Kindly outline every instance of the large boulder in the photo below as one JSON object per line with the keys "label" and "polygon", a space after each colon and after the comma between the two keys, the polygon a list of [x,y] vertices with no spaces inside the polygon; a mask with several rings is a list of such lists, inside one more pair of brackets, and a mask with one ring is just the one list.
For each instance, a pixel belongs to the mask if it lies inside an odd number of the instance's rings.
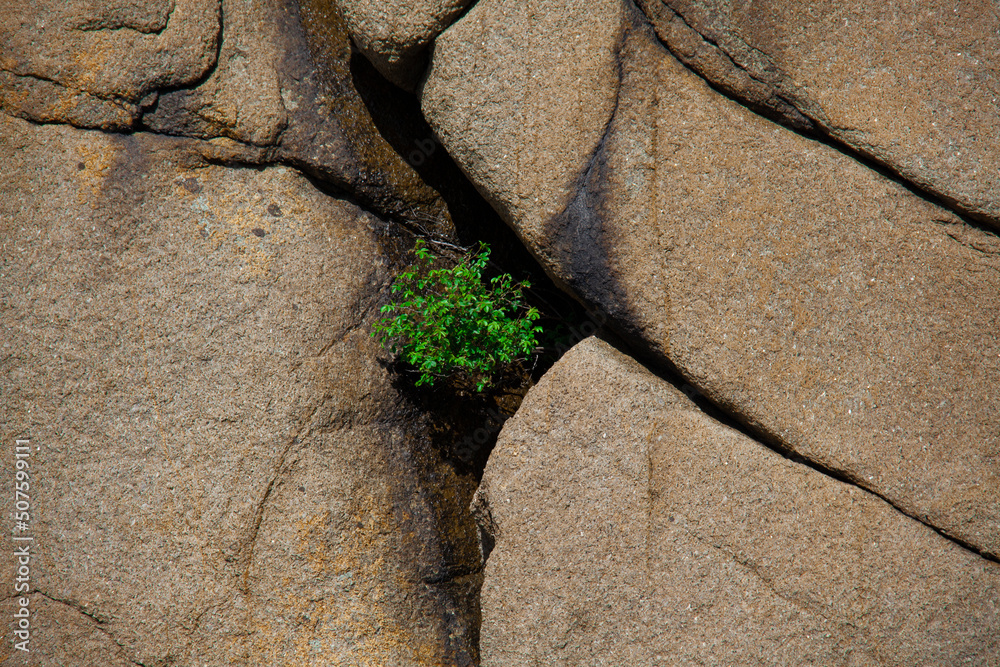
{"label": "large boulder", "polygon": [[[0,265],[0,323],[5,333],[0,368],[0,440],[5,444],[3,489],[13,499],[15,438],[31,437],[31,560],[32,665],[470,665],[475,661],[475,594],[480,561],[474,524],[466,509],[476,483],[473,475],[458,475],[431,446],[427,419],[396,389],[369,335],[371,320],[395,269],[386,223],[352,205],[320,193],[304,176],[284,166],[250,169],[207,164],[189,141],[146,134],[116,135],[54,125],[40,126],[0,114],[0,232],[5,250]],[[3,558],[0,576],[13,583],[17,560]],[[9,620],[19,602],[8,594],[0,611]],[[13,554],[10,530],[4,531],[3,550]],[[17,651],[7,664],[24,664]]]}
{"label": "large boulder", "polygon": [[504,427],[475,500],[488,556],[482,593],[482,663],[484,667],[532,665],[675,665],[684,664],[891,665],[996,664],[1000,657],[1000,566],[948,540],[864,490],[790,460],[705,414],[686,395],[607,344],[591,338],[571,349],[529,393],[518,412]]}
{"label": "large boulder", "polygon": [[[623,31],[621,0],[600,0],[596,2],[550,0],[529,4],[512,0],[479,1],[460,21],[443,33],[435,43],[431,67],[420,97],[425,117],[448,150],[498,212],[507,220],[534,226],[562,211],[576,190],[571,175],[586,168],[614,111],[618,81],[616,49]],[[537,252],[539,244],[528,238],[529,246]]]}
{"label": "large boulder", "polygon": [[807,123],[850,148],[882,164],[915,185],[1000,229],[1000,134],[995,130],[1000,116],[1000,75],[993,60],[1000,47],[1000,17],[992,0],[957,3],[921,0],[845,3],[829,0],[806,2],[766,1],[749,4],[724,0],[640,0],[663,42],[683,61],[713,83],[738,98],[794,123],[805,117]]}
{"label": "large boulder", "polygon": [[[503,0],[485,0],[437,39],[422,106],[448,149],[556,279],[609,318],[611,325],[661,368],[675,369],[710,401],[765,440],[880,495],[902,511],[989,555],[1000,556],[1000,300],[1000,240],[993,234],[928,201],[842,152],[771,122],[720,95],[668,53],[638,13],[556,0],[536,7],[539,19],[526,25]],[[572,51],[599,38],[586,63]],[[547,57],[518,57],[510,44]]]}
{"label": "large boulder", "polygon": [[382,74],[403,88],[413,90],[418,83],[426,66],[426,50],[433,40],[465,10],[472,0],[437,0],[372,2],[368,0],[338,0],[341,9],[354,41],[360,50]]}

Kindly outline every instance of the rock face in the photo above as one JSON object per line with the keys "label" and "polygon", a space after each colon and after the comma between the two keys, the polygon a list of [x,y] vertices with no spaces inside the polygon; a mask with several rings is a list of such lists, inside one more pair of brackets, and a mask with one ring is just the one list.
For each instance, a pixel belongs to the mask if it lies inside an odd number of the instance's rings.
{"label": "rock face", "polygon": [[470,4],[471,0],[440,0],[373,2],[366,0],[340,0],[339,4],[351,34],[359,48],[379,70],[386,77],[402,87],[411,90],[415,88],[426,65],[425,51],[434,38],[444,30]]}
{"label": "rock face", "polygon": [[511,666],[545,664],[800,664],[853,665],[994,664],[1000,657],[1000,567],[949,541],[869,493],[787,459],[706,415],[678,390],[600,340],[588,339],[568,352],[529,393],[516,416],[505,425],[474,503],[489,543],[495,542],[487,562],[482,593],[482,665]]}
{"label": "rock face", "polygon": [[1000,15],[990,0],[967,2],[840,3],[832,0],[804,3],[776,1],[741,3],[724,0],[642,0],[641,4],[670,50],[706,78],[741,99],[770,109],[791,120],[804,116],[825,133],[978,218],[1000,229],[1000,137],[995,129],[1000,112],[1000,74],[992,61],[1000,46]]}
{"label": "rock face", "polygon": [[548,0],[530,5],[510,0],[480,2],[436,41],[431,68],[422,91],[422,106],[425,116],[450,153],[505,220],[537,225],[562,210],[575,191],[566,175],[585,169],[615,108],[617,82],[616,47],[622,33],[622,6],[618,0],[601,0],[595,2]]}
{"label": "rock face", "polygon": [[[384,223],[348,203],[328,197],[288,167],[250,169],[207,164],[188,140],[142,134],[118,135],[45,125],[0,116],[0,216],[3,349],[0,437],[12,447],[15,437],[31,436],[32,527],[36,548],[31,574],[34,625],[32,665],[470,665],[476,660],[474,592],[479,563],[474,524],[460,503],[472,495],[475,479],[457,475],[428,445],[427,426],[391,383],[367,329],[394,268],[381,244]],[[5,455],[4,493],[13,498],[13,449]],[[0,660],[25,665],[7,641]],[[12,583],[16,563],[5,557],[0,574]],[[11,619],[16,601],[7,596],[0,612]],[[14,552],[7,530],[3,550]]]}
{"label": "rock face", "polygon": [[353,67],[349,34],[336,8],[317,0],[178,0],[172,3],[36,3],[17,0],[13,19],[0,28],[0,109],[39,122],[58,122],[108,130],[139,129],[206,140],[199,150],[213,162],[263,165],[279,162],[301,168],[384,216],[418,215],[425,219],[448,218],[443,201],[381,135],[357,86],[372,85]]}
{"label": "rock face", "polygon": [[[598,5],[598,20],[577,3],[549,3],[531,28],[505,18],[511,11],[502,0],[486,0],[438,39],[423,99],[424,111],[451,153],[517,231],[555,279],[608,315],[616,329],[659,365],[676,369],[710,400],[766,440],[877,493],[905,512],[988,554],[1000,555],[1000,338],[1000,244],[996,236],[923,199],[844,154],[773,123],[719,95],[668,53],[636,12],[623,11],[623,29],[616,29],[611,4]],[[559,76],[545,78],[551,61],[509,58],[501,48],[470,48],[470,43],[548,45],[584,43],[592,25],[605,46],[588,52],[617,54],[607,67],[587,63],[556,47]],[[508,92],[494,95],[491,81],[502,81]],[[530,111],[535,122],[528,130],[518,121]],[[459,100],[481,89],[485,91],[464,105]],[[568,132],[569,118],[583,129]]]}
{"label": "rock face", "polygon": [[11,0],[5,3],[5,19],[0,29],[0,105],[12,113],[45,122],[70,122],[83,127],[122,129],[132,126],[144,108],[155,102],[157,89],[191,85],[203,77],[215,65],[220,23],[220,0],[186,0],[126,2],[107,0],[95,2],[51,0]]}
{"label": "rock face", "polygon": [[340,14],[329,3],[307,0],[300,3],[280,0],[224,1],[222,11],[222,34],[218,65],[209,77],[198,85],[165,93],[155,107],[142,117],[143,126],[155,132],[196,137],[212,142],[205,152],[216,161],[268,164],[278,161],[301,168],[384,215],[398,217],[415,210],[426,218],[448,215],[438,194],[424,183],[413,167],[387,143],[375,126],[365,100],[357,88],[368,83],[352,64],[349,36]]}
{"label": "rock face", "polygon": [[[997,664],[1000,660],[1000,151],[999,15],[987,0],[962,3],[732,2],[728,0],[422,0],[408,3],[361,0],[10,0],[0,26],[0,443],[31,436],[33,665],[477,665],[481,617],[485,665],[759,663],[836,665]],[[367,334],[414,234],[450,247],[490,240],[499,271],[539,271],[525,247],[578,306],[549,284],[530,293],[563,326],[587,309],[590,321],[570,330],[571,345],[599,328],[661,377],[602,342],[587,340],[549,373],[507,429],[476,498],[482,549],[468,507],[495,433],[524,391],[470,399],[412,390]],[[7,449],[0,492],[14,497],[13,457]],[[29,664],[7,641],[0,664]],[[0,558],[0,577],[13,582],[16,560]],[[17,599],[4,597],[0,611],[12,620]],[[480,616],[483,553],[490,556]],[[567,346],[554,329],[546,353]]]}

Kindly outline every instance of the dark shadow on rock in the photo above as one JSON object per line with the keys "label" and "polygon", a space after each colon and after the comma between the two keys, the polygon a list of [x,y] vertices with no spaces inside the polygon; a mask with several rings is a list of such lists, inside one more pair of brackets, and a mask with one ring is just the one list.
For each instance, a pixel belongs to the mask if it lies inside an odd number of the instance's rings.
{"label": "dark shadow on rock", "polygon": [[[415,404],[435,415],[438,444],[444,454],[457,465],[479,478],[503,421],[515,411],[526,391],[569,347],[602,328],[603,319],[582,307],[575,299],[557,287],[511,229],[502,220],[449,155],[423,117],[417,97],[386,80],[367,59],[357,53],[350,60],[352,80],[379,132],[398,154],[414,168],[424,182],[439,192],[448,208],[439,219],[428,219],[415,214],[397,221],[409,234],[473,249],[481,241],[492,247],[487,279],[505,272],[532,285],[525,293],[526,301],[542,314],[537,324],[544,329],[539,341],[543,349],[520,368],[512,368],[497,382],[497,394],[477,394],[469,389],[446,384],[432,389],[414,387],[415,375],[397,366],[400,389],[410,388]],[[400,270],[408,264],[411,258],[400,256],[399,235],[386,230],[387,237],[396,236],[390,255],[400,258]],[[454,262],[462,253],[439,245],[435,252]]]}
{"label": "dark shadow on rock", "polygon": [[[778,449],[773,437],[752,427],[734,406],[714,402],[697,387],[689,383],[671,359],[662,352],[642,326],[643,317],[633,303],[628,289],[617,277],[615,254],[606,229],[612,226],[604,222],[614,213],[611,199],[608,146],[609,138],[620,122],[617,106],[591,159],[576,180],[576,193],[562,212],[545,222],[543,236],[548,241],[554,264],[563,267],[567,290],[586,305],[587,321],[597,324],[595,333],[625,354],[635,359],[688,396],[705,412],[721,422],[770,447]],[[630,34],[638,30],[653,32],[645,17],[635,5],[629,3],[631,25],[623,34],[618,54],[619,78],[623,77],[622,49]]]}
{"label": "dark shadow on rock", "polygon": [[394,376],[394,387],[411,402],[413,409],[419,412],[426,422],[432,444],[456,469],[459,474],[474,476],[477,483],[481,480],[486,463],[504,423],[515,413],[532,382],[526,367],[514,365],[508,368],[496,379],[495,384],[478,393],[471,382],[453,378],[440,380],[433,385],[416,386],[415,381],[419,374],[402,361],[390,363]]}

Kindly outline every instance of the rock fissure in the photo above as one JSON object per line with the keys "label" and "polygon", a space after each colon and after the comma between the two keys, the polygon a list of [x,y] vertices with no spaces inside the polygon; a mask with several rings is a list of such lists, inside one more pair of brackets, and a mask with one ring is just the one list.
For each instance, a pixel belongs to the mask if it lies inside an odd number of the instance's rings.
{"label": "rock fissure", "polygon": [[164,24],[162,28],[154,31],[157,34],[162,33],[170,24],[171,20],[175,14],[177,4],[177,0],[170,0],[170,5],[165,18]]}
{"label": "rock fissure", "polygon": [[[109,622],[109,620],[101,617],[95,613],[87,611],[81,604],[75,601],[65,599],[61,599],[48,594],[40,590],[36,589],[31,591],[40,595],[51,601],[71,608],[93,621],[99,626],[103,626]],[[102,631],[111,636],[107,629],[102,627]]]}
{"label": "rock fissure", "polygon": [[[814,129],[813,119],[799,108],[797,103],[782,92],[771,82],[761,78],[754,72],[735,60],[732,55],[710,36],[703,34],[680,13],[663,0],[650,0],[658,3],[693,34],[704,43],[708,45],[729,63],[752,80],[769,90],[772,96],[787,105],[787,109],[774,109],[770,115],[761,112],[767,108],[762,102],[757,105],[747,105],[752,111],[801,132],[806,128],[798,126],[782,116],[782,113],[794,113],[801,116],[801,123],[807,124],[809,128]],[[697,74],[718,92],[734,100],[734,93],[725,90],[714,82],[708,80],[688,64],[682,54],[661,38],[659,40],[662,46],[693,72]],[[635,0],[629,0],[637,11],[655,32],[655,25],[652,18]],[[766,53],[744,43],[745,47],[758,53],[774,69],[778,69],[770,60]],[[808,137],[808,133],[802,132]]]}
{"label": "rock fissure", "polygon": [[729,426],[735,428],[765,447],[791,461],[808,467],[826,476],[858,489],[884,502],[899,513],[924,525],[933,530],[941,536],[964,550],[968,551],[987,561],[1000,564],[1000,558],[979,549],[958,537],[949,534],[923,517],[913,511],[909,511],[891,499],[858,480],[850,474],[824,466],[813,460],[798,454],[784,447],[775,445],[772,439],[754,435],[755,429],[736,428],[735,424],[742,424],[738,421],[727,420]]}
{"label": "rock fissure", "polygon": [[377,294],[383,290],[377,290],[373,296],[369,296],[366,300],[368,303],[361,309],[360,314],[331,337],[313,357],[318,358],[323,356],[335,345],[345,340],[353,333],[365,327],[369,317],[374,309],[378,306],[380,300]]}
{"label": "rock fissure", "polygon": [[1000,564],[1000,559],[943,530],[915,512],[909,511],[864,483],[849,473],[831,468],[798,453],[783,443],[780,438],[755,426],[737,410],[725,406],[713,400],[691,381],[687,381],[675,367],[666,368],[657,359],[624,341],[615,341],[614,346],[640,363],[651,373],[691,398],[700,409],[716,421],[740,433],[758,444],[792,462],[809,468],[839,482],[853,487],[882,501],[901,514],[926,526],[957,546],[987,561]]}
{"label": "rock fissure", "polygon": [[[224,10],[221,0],[219,0],[218,10],[216,14],[216,29],[213,36],[213,57],[202,75],[193,81],[175,86],[163,86],[154,91],[160,94],[181,90],[194,90],[210,79],[215,74],[220,63],[224,36]],[[176,0],[171,11],[171,17],[176,6]]]}
{"label": "rock fissure", "polygon": [[283,448],[271,476],[255,509],[244,545],[240,550],[241,570],[240,589],[243,594],[249,594],[249,584],[250,570],[253,565],[253,561],[255,545],[258,538],[267,503],[278,479],[282,474],[286,459],[292,448],[299,444],[304,435],[312,425],[312,419],[322,404],[319,403],[312,407],[308,414],[301,422],[301,426]]}
{"label": "rock fissure", "polygon": [[[973,224],[967,226],[957,225],[954,220],[935,218],[931,221],[942,226],[949,237],[964,247],[987,256],[1000,256],[1000,237],[993,229]],[[987,237],[977,240],[970,238],[978,232]],[[988,267],[999,271],[998,267]]]}
{"label": "rock fissure", "polygon": [[[131,100],[112,94],[101,94],[74,87],[50,77],[45,76],[41,74],[28,72],[18,72],[0,65],[0,72],[5,72],[15,77],[48,83],[75,94],[81,95],[96,100],[113,104],[124,110],[133,111],[138,108],[138,100]],[[87,128],[74,124],[70,121],[41,121],[25,115],[23,119],[39,125],[54,124],[64,124],[85,129],[101,129],[99,128]],[[7,112],[1,106],[0,112]]]}
{"label": "rock fissure", "polygon": [[[763,113],[746,99],[734,91],[729,91],[692,66],[684,56],[676,51],[657,32],[652,18],[632,0],[628,0],[654,33],[660,45],[680,62],[682,66],[700,79],[714,91],[733,102],[810,140],[816,141],[837,151],[903,187],[912,194],[932,204],[948,210],[970,225],[979,220],[990,225],[994,234],[998,233],[999,220],[971,211],[945,192],[931,188],[927,184],[918,182],[889,163],[881,159],[872,151],[863,149],[863,143],[858,142],[858,146],[852,146],[837,138],[834,133],[840,128],[828,120],[822,112],[815,109],[803,110],[798,102],[777,90],[771,82],[760,79],[757,75],[740,64],[723,48],[688,22],[681,14],[664,3],[667,10],[737,68],[755,81],[765,86],[809,122],[815,133],[807,131],[777,114],[773,116]],[[749,49],[760,50],[747,45]],[[856,128],[850,132],[859,132]]]}
{"label": "rock fissure", "polygon": [[48,594],[40,590],[36,589],[32,591],[52,602],[69,608],[89,619],[95,624],[96,629],[100,632],[116,646],[120,652],[120,657],[126,660],[130,663],[139,667],[147,667],[142,662],[137,660],[131,656],[131,652],[111,631],[106,625],[108,621],[91,612],[88,612],[82,605],[77,602],[70,600],[61,599]]}
{"label": "rock fissure", "polygon": [[[908,665],[927,660],[937,663],[990,662],[999,649],[991,631],[1000,609],[994,604],[1000,570],[943,541],[931,531],[870,495],[786,460],[700,410],[659,375],[597,338],[578,343],[538,384],[502,436],[476,497],[481,506],[493,505],[501,525],[482,591],[484,665],[579,663],[670,665],[684,662],[688,655],[728,665],[737,656],[743,663]],[[524,636],[561,637],[568,641],[524,642]]]}
{"label": "rock fissure", "polygon": [[[870,4],[741,4],[726,0],[547,0],[528,6],[513,0],[230,2],[203,0],[92,3],[14,0],[15,21],[0,29],[2,65],[67,82],[0,72],[0,220],[5,222],[10,342],[0,355],[13,391],[0,396],[5,433],[30,432],[49,448],[36,462],[38,478],[76,480],[46,500],[46,568],[69,603],[36,597],[38,649],[55,664],[134,664],[110,630],[147,664],[477,664],[482,631],[482,664],[679,664],[692,659],[792,664],[992,664],[998,653],[996,409],[998,232],[976,216],[998,212],[990,117],[999,87],[988,66],[997,19],[976,0],[934,16],[935,3],[907,12]],[[414,238],[430,239],[443,263],[455,261],[482,239],[494,252],[488,271],[535,282],[525,298],[544,311],[538,358],[498,376],[495,391],[475,395],[461,381],[427,390],[367,334],[394,274],[407,265]]]}
{"label": "rock fissure", "polygon": [[[916,512],[907,509],[849,473],[825,466],[782,445],[769,434],[764,434],[756,429],[744,426],[746,422],[731,418],[725,420],[726,425],[739,431],[759,444],[791,461],[808,467],[826,476],[865,492],[885,503],[899,513],[928,527],[953,544],[989,562],[1000,564],[1000,558],[979,548],[968,542],[947,532]],[[716,408],[718,414],[723,411]]]}
{"label": "rock fissure", "polygon": [[463,568],[463,567],[448,569],[444,572],[423,578],[422,582],[429,585],[437,585],[450,583],[462,580],[468,580],[482,574],[485,568],[485,562],[484,566],[476,568]]}

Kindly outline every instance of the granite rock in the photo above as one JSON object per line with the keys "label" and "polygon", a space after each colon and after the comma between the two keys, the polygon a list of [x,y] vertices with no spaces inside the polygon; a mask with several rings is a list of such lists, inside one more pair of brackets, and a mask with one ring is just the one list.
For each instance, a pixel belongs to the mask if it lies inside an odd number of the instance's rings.
{"label": "granite rock", "polygon": [[832,1],[798,3],[779,1],[740,3],[723,0],[643,0],[640,4],[652,20],[661,39],[682,60],[715,85],[746,102],[769,110],[794,123],[802,120],[842,144],[890,169],[908,182],[996,228],[1000,228],[1000,141],[995,129],[1000,118],[1000,75],[992,62],[1000,46],[1000,14],[991,0],[967,2],[840,3]]}
{"label": "granite rock", "polygon": [[[480,562],[472,519],[465,510],[476,478],[458,474],[429,443],[428,424],[394,385],[368,329],[396,269],[384,222],[347,202],[328,197],[289,167],[243,168],[207,164],[188,139],[91,132],[0,116],[2,259],[0,263],[0,320],[6,333],[0,363],[0,438],[11,446],[3,458],[3,491],[13,499],[14,438],[31,437],[32,563],[33,665],[175,664],[180,665],[471,665],[476,660],[474,599]],[[13,582],[16,560],[4,558],[0,576]],[[6,643],[3,664],[24,664]],[[6,597],[0,611],[11,619],[16,598]],[[14,550],[9,530],[3,540],[5,553]]]}
{"label": "granite rock", "polygon": [[[499,0],[486,0],[438,39],[422,106],[447,148],[557,281],[605,316],[616,330],[661,368],[676,370],[705,397],[763,439],[871,490],[905,512],[988,554],[1000,555],[1000,325],[1000,243],[995,234],[933,203],[842,152],[772,122],[717,93],[670,54],[637,12],[621,12],[622,29],[602,25],[607,53],[615,54],[605,71],[551,45],[579,44],[580,26],[597,24],[587,9],[574,3],[551,3],[531,28],[507,18],[511,11]],[[549,59],[519,59],[512,49],[469,47],[475,34],[485,44],[545,44],[565,56],[566,77],[551,75]]]}
{"label": "granite rock", "polygon": [[4,20],[0,28],[0,106],[13,114],[43,122],[70,122],[83,127],[122,130],[133,126],[143,110],[155,102],[158,89],[192,85],[204,77],[215,64],[220,31],[220,0],[146,0],[128,3],[112,0],[89,1],[79,0],[12,0],[6,3]]}
{"label": "granite rock", "polygon": [[729,665],[887,665],[994,664],[1000,657],[1000,566],[950,541],[870,493],[788,459],[704,413],[683,393],[607,344],[592,337],[574,347],[532,388],[517,414],[504,426],[474,502],[488,554],[482,593],[482,663],[485,667],[547,664],[636,665],[722,664]]}
{"label": "granite rock", "polygon": [[415,90],[427,65],[426,51],[435,38],[444,30],[471,4],[471,0],[437,0],[373,2],[366,0],[339,0],[339,5],[355,44],[383,75],[405,89]]}

